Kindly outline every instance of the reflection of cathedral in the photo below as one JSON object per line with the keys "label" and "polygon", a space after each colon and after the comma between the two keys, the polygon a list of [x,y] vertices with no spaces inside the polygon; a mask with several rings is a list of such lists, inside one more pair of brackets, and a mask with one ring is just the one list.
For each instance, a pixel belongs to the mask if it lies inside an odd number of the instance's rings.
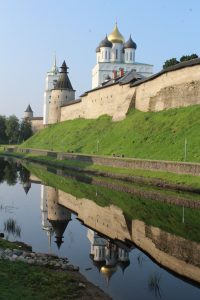
{"label": "reflection of cathedral", "polygon": [[51,238],[53,234],[54,233],[55,233],[56,243],[59,249],[63,242],[62,240],[64,232],[68,224],[71,219],[71,212],[66,208],[58,204],[58,190],[55,188],[47,186],[42,185],[41,196],[41,202],[42,220],[42,224],[43,228],[47,233],[47,235],[49,239],[49,243],[51,244]]}
{"label": "reflection of cathedral", "polygon": [[117,271],[118,267],[119,265],[124,273],[124,271],[128,267],[130,263],[129,256],[130,248],[126,247],[124,244],[120,243],[120,245],[118,245],[112,242],[108,239],[103,238],[99,234],[94,231],[88,228],[88,232],[87,236],[91,243],[91,251],[90,255],[93,261],[93,263],[105,277],[108,283],[113,274]]}

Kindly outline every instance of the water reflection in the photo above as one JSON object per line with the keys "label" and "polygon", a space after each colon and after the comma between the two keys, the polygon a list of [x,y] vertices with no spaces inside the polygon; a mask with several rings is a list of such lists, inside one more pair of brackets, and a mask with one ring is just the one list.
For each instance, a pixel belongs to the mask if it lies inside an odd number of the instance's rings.
{"label": "water reflection", "polygon": [[[35,184],[41,184],[41,197],[40,202],[41,226],[48,239],[49,252],[55,252],[54,244],[61,255],[69,255],[68,247],[72,247],[77,256],[81,256],[83,252],[87,252],[83,255],[82,268],[86,270],[85,262],[90,258],[91,268],[88,262],[88,277],[107,291],[111,293],[114,299],[132,299],[130,289],[141,294],[144,292],[145,296],[137,297],[135,299],[153,299],[161,297],[166,300],[171,298],[166,298],[177,279],[153,263],[144,253],[146,253],[162,266],[176,274],[200,284],[200,210],[184,208],[184,224],[182,220],[183,206],[172,205],[135,198],[129,194],[107,189],[103,187],[88,184],[74,180],[73,175],[63,177],[60,169],[52,174],[35,166],[28,166],[32,172],[28,171],[17,163],[12,162],[16,168],[15,176],[19,181],[25,192],[27,198]],[[70,231],[74,222],[74,214],[81,223],[87,227],[83,234],[79,234],[76,242],[77,231],[73,234],[75,239],[70,239]],[[88,247],[81,244],[83,237],[89,242]],[[132,278],[136,281],[138,276],[139,284],[133,287]],[[178,285],[186,289],[187,284],[179,281]],[[122,283],[124,279],[122,292],[118,291],[118,286]],[[107,289],[103,284],[98,274],[104,279]],[[1,179],[7,182],[7,175],[3,175]],[[4,167],[8,166],[8,161],[4,162]],[[171,277],[166,284],[166,276]],[[81,226],[78,222],[79,229],[75,229],[81,231]],[[181,294],[183,300],[188,298]],[[144,273],[140,279],[140,271]],[[129,281],[129,289],[125,290]],[[46,181],[47,185],[40,183]],[[166,289],[170,281],[170,286]],[[191,289],[193,292],[193,288],[190,284]],[[145,252],[140,251],[138,247]]]}
{"label": "water reflection", "polygon": [[104,238],[93,230],[89,229],[88,230],[87,236],[91,244],[90,256],[92,260],[95,267],[105,276],[107,283],[109,283],[109,281],[112,276],[118,269],[118,267],[120,267],[124,273],[125,269],[130,265],[129,252],[135,247],[133,246],[129,247],[125,244],[119,243],[121,242],[115,243],[108,239]]}
{"label": "water reflection", "polygon": [[55,188],[54,188],[47,186],[41,185],[41,201],[42,221],[42,225],[43,229],[47,232],[48,239],[49,241],[49,245],[51,248],[51,238],[54,232],[55,235],[57,247],[60,248],[60,247],[63,242],[63,235],[66,228],[68,224],[71,220],[71,212],[66,208],[59,205],[58,200],[59,200],[58,195],[59,191]]}

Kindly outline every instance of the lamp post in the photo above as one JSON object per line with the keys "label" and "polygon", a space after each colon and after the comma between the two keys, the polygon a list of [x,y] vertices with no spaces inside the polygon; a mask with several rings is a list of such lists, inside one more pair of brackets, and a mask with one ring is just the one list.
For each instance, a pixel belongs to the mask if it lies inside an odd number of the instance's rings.
{"label": "lamp post", "polygon": [[187,138],[185,138],[184,149],[184,161],[186,161],[187,157]]}
{"label": "lamp post", "polygon": [[182,223],[186,222],[185,221],[185,214],[184,205],[182,208]]}

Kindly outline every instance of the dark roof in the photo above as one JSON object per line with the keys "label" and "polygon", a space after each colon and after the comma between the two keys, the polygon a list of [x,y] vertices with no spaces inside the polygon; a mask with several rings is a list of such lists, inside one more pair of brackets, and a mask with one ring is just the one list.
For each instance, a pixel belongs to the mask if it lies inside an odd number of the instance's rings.
{"label": "dark roof", "polygon": [[123,85],[124,84],[131,84],[137,81],[141,81],[145,77],[142,75],[133,70],[132,70],[125,73],[124,76],[115,78],[115,79],[106,80],[106,81],[102,83],[102,85],[95,88],[91,90],[87,91],[80,96],[83,97],[87,95],[87,94],[96,90],[97,90],[111,86],[117,84]]}
{"label": "dark roof", "polygon": [[73,88],[67,74],[68,73],[67,70],[68,68],[65,62],[66,61],[64,61],[61,67],[61,69],[59,77],[55,85],[54,89],[66,89],[73,90]]}
{"label": "dark roof", "polygon": [[192,67],[192,66],[200,64],[200,58],[195,58],[197,59],[188,60],[190,61],[181,62],[175,65],[169,67],[165,69],[164,69],[157,73],[144,79],[137,82],[131,84],[131,86],[136,86],[144,82],[146,82],[154,79],[158,77],[163,74],[173,71],[174,71],[187,67]]}
{"label": "dark roof", "polygon": [[137,48],[137,45],[136,44],[132,39],[130,34],[129,40],[125,43],[124,44],[124,49],[130,48],[135,49]]}
{"label": "dark roof", "polygon": [[111,49],[112,45],[112,42],[109,41],[107,35],[106,36],[104,39],[104,40],[101,41],[99,45],[100,49],[102,47],[110,47]]}
{"label": "dark roof", "polygon": [[126,84],[134,82],[142,79],[145,78],[144,76],[140,74],[133,70],[130,71],[126,73],[125,74],[124,76],[119,78],[118,82],[122,84]]}
{"label": "dark roof", "polygon": [[31,120],[43,120],[43,117],[32,117]]}
{"label": "dark roof", "polygon": [[51,224],[55,233],[55,235],[56,241],[55,241],[59,249],[60,247],[63,242],[62,240],[64,232],[70,220],[49,220],[49,221]]}
{"label": "dark roof", "polygon": [[30,105],[28,105],[26,110],[24,111],[27,112],[31,112],[32,113],[33,112]]}
{"label": "dark roof", "polygon": [[68,68],[64,59],[62,66],[60,67],[61,69],[60,73],[67,73],[67,70]]}
{"label": "dark roof", "polygon": [[100,52],[100,47],[99,45],[96,49],[96,53]]}

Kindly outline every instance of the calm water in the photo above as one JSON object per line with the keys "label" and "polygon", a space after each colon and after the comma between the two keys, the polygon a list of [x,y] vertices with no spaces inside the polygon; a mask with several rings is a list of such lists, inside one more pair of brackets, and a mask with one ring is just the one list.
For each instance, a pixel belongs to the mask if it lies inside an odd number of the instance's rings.
{"label": "calm water", "polygon": [[[153,210],[158,212],[153,217],[151,212],[144,215],[136,199],[129,195],[77,181],[70,177],[62,178],[54,174],[48,175],[47,171],[37,171],[36,167],[31,168],[36,175],[28,171],[18,163],[1,159],[0,164],[0,232],[4,232],[9,240],[21,240],[31,245],[34,251],[54,253],[68,258],[70,262],[80,267],[80,271],[91,281],[108,293],[115,299],[175,299],[200,299],[200,285],[182,279],[176,274],[183,270],[186,276],[191,273],[200,281],[200,237],[200,212],[179,206],[154,203]],[[48,186],[41,183],[39,176],[44,179],[48,177]],[[116,202],[121,199],[124,203],[121,207],[117,207]],[[8,225],[8,220],[14,224],[11,229]],[[159,261],[165,268],[158,265],[155,260]],[[144,201],[140,201],[144,206],[149,205]],[[170,216],[166,215],[166,211],[170,211]],[[55,187],[50,187],[53,181]],[[176,273],[169,272],[166,268]],[[60,189],[62,184],[64,191]],[[108,203],[110,200],[114,205]],[[136,217],[131,219],[131,215]],[[154,259],[150,259],[150,254]]]}

